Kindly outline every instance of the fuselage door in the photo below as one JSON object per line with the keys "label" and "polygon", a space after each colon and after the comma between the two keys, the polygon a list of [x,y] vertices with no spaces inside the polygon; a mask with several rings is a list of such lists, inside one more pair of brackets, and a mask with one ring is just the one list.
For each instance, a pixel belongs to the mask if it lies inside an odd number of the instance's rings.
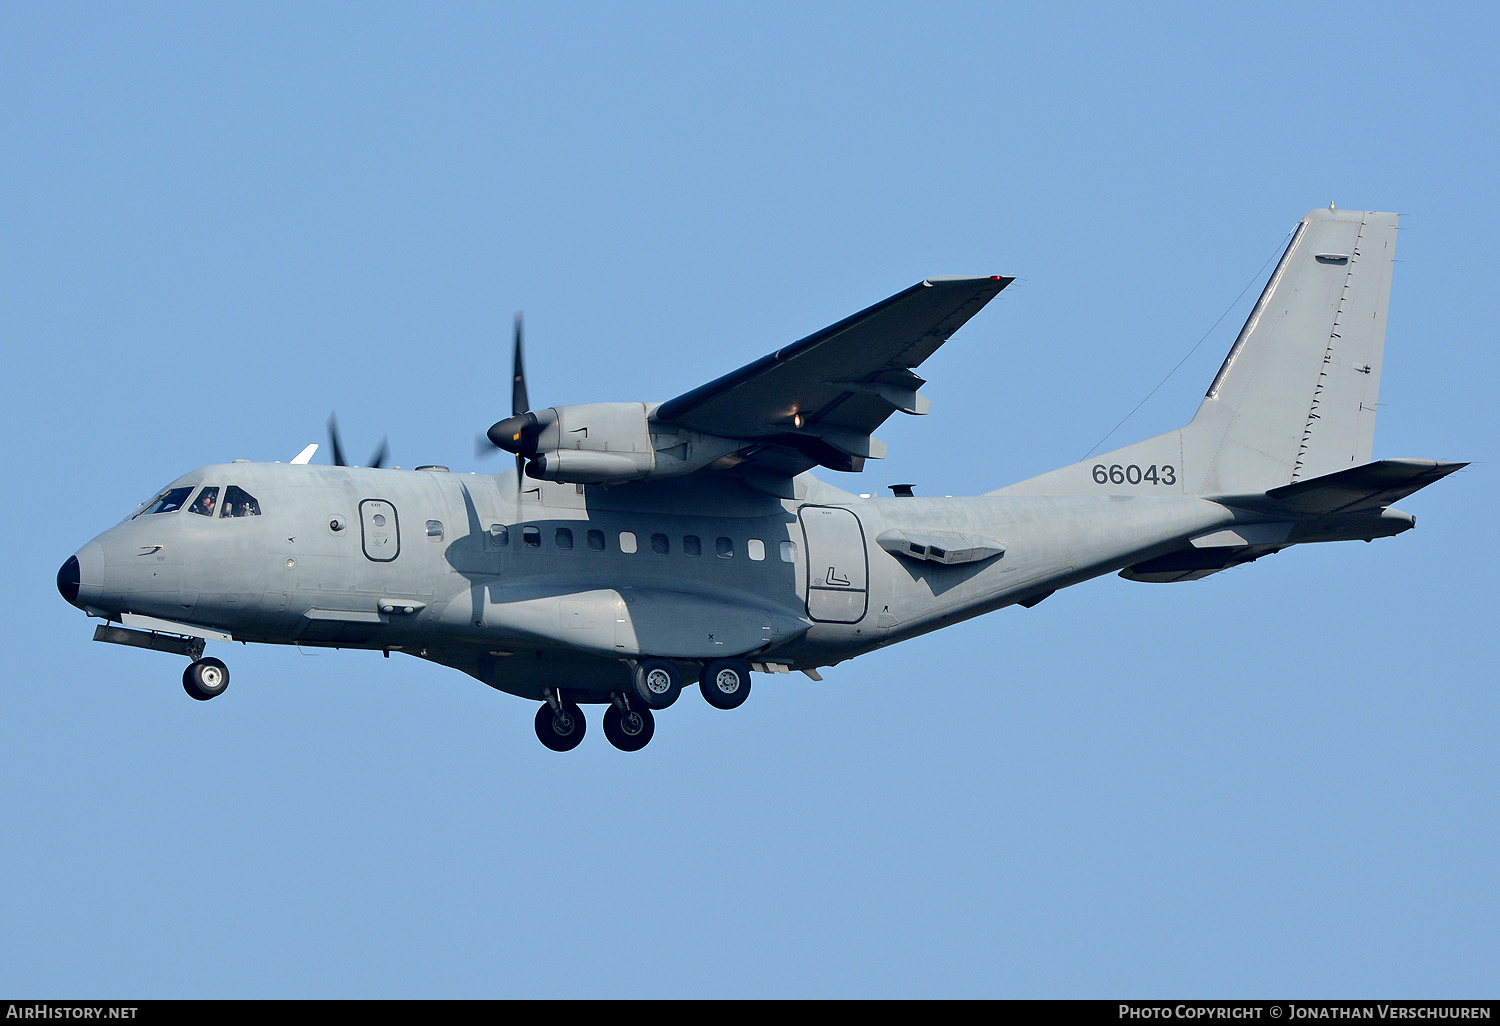
{"label": "fuselage door", "polygon": [[371,561],[388,562],[397,558],[400,550],[399,530],[396,510],[389,501],[377,499],[365,499],[360,504],[364,552]]}
{"label": "fuselage door", "polygon": [[840,507],[806,505],[798,510],[804,536],[807,565],[807,609],[809,617],[816,621],[836,623],[856,623],[863,619],[867,608],[868,575],[866,551],[862,527],[855,513]]}

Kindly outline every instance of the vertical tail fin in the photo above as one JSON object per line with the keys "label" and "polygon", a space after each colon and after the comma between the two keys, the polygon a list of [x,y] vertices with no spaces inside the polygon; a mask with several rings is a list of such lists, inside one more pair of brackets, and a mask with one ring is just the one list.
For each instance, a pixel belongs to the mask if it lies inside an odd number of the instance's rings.
{"label": "vertical tail fin", "polygon": [[1314,210],[1304,217],[1192,421],[1182,428],[999,490],[1007,494],[1250,494],[1369,463],[1371,456],[1397,225],[1396,214],[1334,210]]}

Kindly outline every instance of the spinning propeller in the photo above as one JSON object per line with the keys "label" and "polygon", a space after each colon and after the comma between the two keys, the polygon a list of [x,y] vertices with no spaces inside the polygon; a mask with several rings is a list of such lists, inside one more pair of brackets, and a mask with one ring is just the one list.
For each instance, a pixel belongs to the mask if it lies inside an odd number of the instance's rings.
{"label": "spinning propeller", "polygon": [[[342,467],[351,465],[345,459],[334,413],[330,415],[328,422],[328,429],[334,465]],[[371,468],[378,469],[382,467],[389,456],[388,438],[383,438],[378,448],[372,456],[367,466]]]}
{"label": "spinning propeller", "polygon": [[515,316],[514,329],[512,415],[489,427],[485,437],[495,447],[515,454],[518,481],[523,475],[526,462],[537,454],[537,443],[543,426],[537,415],[530,411],[523,364],[523,315],[519,313]]}

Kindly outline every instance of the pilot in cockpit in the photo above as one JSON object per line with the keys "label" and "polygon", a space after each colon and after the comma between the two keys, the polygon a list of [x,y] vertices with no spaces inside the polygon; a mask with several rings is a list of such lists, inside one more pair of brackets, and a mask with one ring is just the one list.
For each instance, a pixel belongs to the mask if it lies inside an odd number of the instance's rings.
{"label": "pilot in cockpit", "polygon": [[216,511],[217,487],[210,487],[203,490],[190,508],[189,512],[209,517],[214,517]]}

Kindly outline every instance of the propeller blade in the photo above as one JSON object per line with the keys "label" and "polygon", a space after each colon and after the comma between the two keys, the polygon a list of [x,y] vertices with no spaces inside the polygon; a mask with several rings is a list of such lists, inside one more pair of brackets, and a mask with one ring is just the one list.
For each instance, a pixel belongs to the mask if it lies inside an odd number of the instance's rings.
{"label": "propeller blade", "polygon": [[543,418],[531,412],[525,378],[523,352],[524,314],[519,312],[515,315],[513,333],[513,369],[512,416],[493,424],[483,437],[476,439],[476,453],[482,453],[485,441],[497,448],[515,454],[518,484],[523,477],[527,460],[536,455],[539,437],[544,427],[555,419],[555,414],[545,410]]}
{"label": "propeller blade", "polygon": [[389,456],[389,452],[388,437],[383,439],[368,465],[371,468],[378,469],[382,467]]}
{"label": "propeller blade", "polygon": [[348,466],[342,448],[335,415],[331,413],[327,423],[334,465],[341,467]]}
{"label": "propeller blade", "polygon": [[514,325],[513,375],[512,416],[527,412],[530,408],[525,379],[522,351],[523,345],[523,313],[518,312],[515,316]]}
{"label": "propeller blade", "polygon": [[[340,467],[350,466],[346,458],[338,428],[335,414],[330,414],[328,421],[328,428],[333,465]],[[389,449],[388,438],[384,438],[372,457],[368,466],[373,469],[381,468],[389,457]]]}

